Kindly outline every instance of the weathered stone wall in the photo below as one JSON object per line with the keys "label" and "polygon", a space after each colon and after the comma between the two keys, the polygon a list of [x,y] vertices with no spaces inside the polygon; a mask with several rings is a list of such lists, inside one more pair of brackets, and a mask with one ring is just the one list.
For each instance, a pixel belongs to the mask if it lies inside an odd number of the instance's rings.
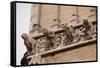
{"label": "weathered stone wall", "polygon": [[[96,8],[94,7],[88,7],[74,6],[70,6],[54,5],[49,5],[37,4],[32,6],[32,12],[30,28],[30,36],[35,39],[35,40],[37,44],[37,50],[40,50],[40,53],[37,55],[40,55],[40,60],[38,60],[42,62],[38,63],[39,64],[55,63],[70,62],[89,61],[96,61],[96,40],[95,41],[95,42],[85,44],[79,47],[71,48],[64,50],[59,51],[45,55],[41,55],[42,53],[43,52],[55,49],[61,45],[61,47],[64,46],[69,46],[74,43],[76,44],[76,43],[90,40],[95,39],[96,39],[96,12]],[[53,37],[55,38],[54,41],[52,41],[49,39],[48,38],[49,35],[47,35],[42,31],[41,33],[41,29],[43,29],[43,28],[47,29],[47,34],[50,34],[48,33],[50,30],[52,35],[54,31],[55,36]],[[53,48],[46,48],[50,43],[51,42],[55,42],[53,45],[54,47],[56,42],[59,45],[57,47]],[[63,24],[67,26],[66,24],[68,24],[68,31],[66,26],[66,28],[58,28],[58,24]],[[71,32],[70,25],[72,25],[75,31],[74,33],[73,29]],[[71,35],[71,33],[74,37],[75,38],[71,40],[72,37],[70,35]],[[59,40],[62,42],[60,45]],[[88,29],[88,28],[93,28],[89,30]],[[68,41],[70,42],[69,45],[68,43],[67,45]],[[83,19],[86,19],[84,22]],[[88,23],[87,27],[86,24],[86,23]],[[71,37],[69,39],[69,35]],[[63,39],[59,39],[60,37]],[[76,41],[77,39],[78,38],[78,41]],[[33,60],[31,61],[34,61],[34,57]],[[54,27],[51,26],[55,25],[54,26]],[[31,63],[35,64],[32,62],[31,62]],[[90,38],[88,37],[91,36]],[[84,23],[85,21],[85,25]],[[40,34],[39,32],[40,30]],[[65,40],[65,42],[63,41]],[[65,44],[63,43],[67,43]],[[77,36],[78,34],[78,37]]]}
{"label": "weathered stone wall", "polygon": [[[35,4],[37,5],[33,5],[32,8],[32,13],[31,11],[32,14],[31,19],[31,23],[30,27],[32,27],[33,24],[39,24],[44,28],[50,29],[54,30],[52,28],[54,27],[50,27],[54,24],[57,24],[58,20],[60,20],[61,24],[66,23],[68,23],[68,25],[72,25],[77,24],[77,20],[75,22],[75,19],[77,19],[77,15],[79,16],[79,22],[82,22],[84,18],[85,19],[89,19],[89,21],[97,20],[96,19],[96,11],[95,13],[96,9],[95,7],[88,7],[74,6],[70,6],[56,5],[48,5],[40,4],[42,5],[38,4]],[[57,19],[56,21],[54,20]]]}

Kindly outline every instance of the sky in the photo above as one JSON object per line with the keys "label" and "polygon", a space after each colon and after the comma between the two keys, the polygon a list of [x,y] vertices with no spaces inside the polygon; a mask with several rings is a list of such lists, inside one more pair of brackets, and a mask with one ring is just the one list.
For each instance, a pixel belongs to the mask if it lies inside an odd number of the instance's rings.
{"label": "sky", "polygon": [[25,52],[26,52],[26,48],[24,44],[24,40],[21,38],[22,33],[29,33],[30,20],[31,12],[31,4],[23,3],[17,3],[16,8],[16,14],[17,12],[16,17],[16,30],[17,28],[16,33],[16,64],[19,65],[20,65],[20,61],[22,58]]}

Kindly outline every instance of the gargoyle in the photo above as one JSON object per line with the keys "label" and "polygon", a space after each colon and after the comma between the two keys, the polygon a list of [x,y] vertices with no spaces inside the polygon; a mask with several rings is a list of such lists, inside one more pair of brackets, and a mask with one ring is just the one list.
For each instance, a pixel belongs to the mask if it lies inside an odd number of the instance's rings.
{"label": "gargoyle", "polygon": [[71,30],[70,32],[70,27],[69,29],[67,22],[66,24],[62,24],[61,29],[62,27],[65,31],[64,32],[65,37],[64,41],[64,45],[67,45],[72,43],[73,41],[73,36]]}
{"label": "gargoyle", "polygon": [[24,39],[24,43],[27,49],[27,55],[32,54],[36,53],[35,52],[35,40],[29,36],[25,33],[24,33],[20,36]]}
{"label": "gargoyle", "polygon": [[26,47],[27,51],[27,53],[26,51],[22,59],[21,60],[21,65],[27,65],[30,59],[27,59],[28,56],[35,54],[35,40],[33,39],[25,33],[24,33],[20,36],[24,39],[24,43]]}

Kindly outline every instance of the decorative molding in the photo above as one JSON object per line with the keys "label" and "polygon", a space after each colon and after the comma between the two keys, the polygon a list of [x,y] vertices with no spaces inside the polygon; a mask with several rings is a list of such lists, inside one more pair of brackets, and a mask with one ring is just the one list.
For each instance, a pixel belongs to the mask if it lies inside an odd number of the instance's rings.
{"label": "decorative molding", "polygon": [[42,56],[53,53],[64,50],[66,49],[66,50],[70,48],[81,46],[88,43],[88,44],[91,43],[96,42],[96,39],[97,38],[93,39],[81,42],[73,44],[59,48],[51,50],[41,53],[39,54]]}

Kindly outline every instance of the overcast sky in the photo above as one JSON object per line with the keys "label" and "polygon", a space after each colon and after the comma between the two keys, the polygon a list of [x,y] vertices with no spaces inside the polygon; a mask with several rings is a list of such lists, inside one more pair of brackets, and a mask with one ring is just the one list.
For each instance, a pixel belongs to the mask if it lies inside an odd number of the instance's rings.
{"label": "overcast sky", "polygon": [[21,60],[23,56],[26,51],[26,47],[25,47],[23,39],[21,38],[21,34],[24,33],[28,33],[29,31],[30,20],[31,10],[31,4],[23,3],[17,3],[16,10],[16,14],[17,12],[16,17],[17,15],[16,20],[16,26],[17,32],[15,33],[17,33],[16,37],[17,35],[16,42],[16,61],[17,65],[20,65],[20,60]]}

